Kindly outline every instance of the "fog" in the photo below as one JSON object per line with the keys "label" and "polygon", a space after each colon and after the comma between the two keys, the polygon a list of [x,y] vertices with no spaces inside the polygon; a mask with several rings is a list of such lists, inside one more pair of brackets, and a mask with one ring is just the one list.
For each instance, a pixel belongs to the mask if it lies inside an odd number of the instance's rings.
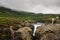
{"label": "fog", "polygon": [[57,14],[58,13],[59,15],[60,11],[60,0],[0,0],[0,6],[6,7],[12,9],[22,11],[26,11],[38,13],[46,13],[46,14],[50,13]]}

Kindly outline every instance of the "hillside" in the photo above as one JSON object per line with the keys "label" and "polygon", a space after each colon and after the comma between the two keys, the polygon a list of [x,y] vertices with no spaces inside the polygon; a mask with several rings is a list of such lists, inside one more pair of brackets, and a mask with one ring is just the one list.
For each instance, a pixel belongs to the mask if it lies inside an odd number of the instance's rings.
{"label": "hillside", "polygon": [[8,16],[15,17],[19,17],[24,16],[25,17],[30,16],[28,17],[32,16],[31,17],[33,16],[38,17],[42,16],[41,17],[45,16],[49,17],[53,16],[51,17],[59,16],[60,14],[54,15],[56,14],[45,14],[39,13],[41,14],[35,14],[31,12],[19,11],[13,10],[8,8],[2,7],[0,7],[0,16],[4,16],[4,17]]}
{"label": "hillside", "polygon": [[44,19],[53,18],[51,17],[56,18],[54,17],[59,16],[60,18],[60,14],[45,14],[41,13],[37,14],[31,12],[19,11],[13,10],[8,8],[2,7],[0,7],[0,19],[2,17],[15,18],[19,18],[23,20],[37,20],[38,21]]}

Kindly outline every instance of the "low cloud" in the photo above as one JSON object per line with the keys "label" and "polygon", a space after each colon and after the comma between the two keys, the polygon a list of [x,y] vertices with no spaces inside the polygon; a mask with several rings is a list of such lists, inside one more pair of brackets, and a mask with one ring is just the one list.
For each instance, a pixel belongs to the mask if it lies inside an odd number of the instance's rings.
{"label": "low cloud", "polygon": [[60,13],[60,0],[0,0],[0,6],[2,6],[10,8],[15,10],[19,10],[32,12],[39,13]]}

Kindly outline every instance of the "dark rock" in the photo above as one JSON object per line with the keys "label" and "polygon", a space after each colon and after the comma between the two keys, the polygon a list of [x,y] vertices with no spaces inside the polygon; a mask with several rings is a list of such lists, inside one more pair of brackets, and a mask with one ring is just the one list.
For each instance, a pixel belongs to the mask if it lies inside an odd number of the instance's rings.
{"label": "dark rock", "polygon": [[47,24],[49,25],[42,26],[37,28],[35,38],[35,40],[60,40],[60,24]]}

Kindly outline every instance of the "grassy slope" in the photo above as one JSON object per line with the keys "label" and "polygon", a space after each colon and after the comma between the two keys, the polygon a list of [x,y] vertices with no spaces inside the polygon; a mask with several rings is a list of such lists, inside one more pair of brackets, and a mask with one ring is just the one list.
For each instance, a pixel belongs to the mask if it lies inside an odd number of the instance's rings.
{"label": "grassy slope", "polygon": [[55,14],[57,15],[53,14],[35,14],[30,12],[20,11],[15,11],[7,8],[1,7],[0,8],[0,23],[3,19],[4,21],[7,17],[9,19],[14,18],[18,20],[18,19],[25,20],[37,20],[37,21],[41,19],[46,19],[58,16],[60,17],[60,14]]}

